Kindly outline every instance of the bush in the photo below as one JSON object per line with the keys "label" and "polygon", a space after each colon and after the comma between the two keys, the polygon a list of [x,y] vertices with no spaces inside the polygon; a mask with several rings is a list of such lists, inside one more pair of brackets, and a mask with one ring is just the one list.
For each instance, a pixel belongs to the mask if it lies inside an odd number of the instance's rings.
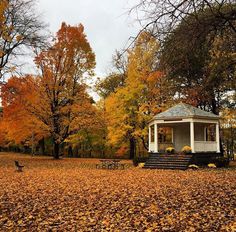
{"label": "bush", "polygon": [[174,147],[167,147],[166,150],[167,153],[174,153],[174,149],[175,151]]}
{"label": "bush", "polygon": [[133,162],[134,166],[138,166],[139,163],[145,163],[147,161],[148,157],[135,157],[133,160]]}
{"label": "bush", "polygon": [[139,168],[143,168],[145,164],[146,163],[139,163],[138,166]]}
{"label": "bush", "polygon": [[199,169],[199,166],[195,165],[196,164],[192,164],[187,167],[190,169],[196,170]]}
{"label": "bush", "polygon": [[181,151],[186,154],[190,154],[192,151],[191,147],[189,146],[184,146]]}
{"label": "bush", "polygon": [[209,163],[208,166],[210,168],[216,168],[216,165],[213,163]]}
{"label": "bush", "polygon": [[217,167],[227,167],[229,164],[229,160],[225,157],[216,157],[214,161],[214,163],[215,163]]}

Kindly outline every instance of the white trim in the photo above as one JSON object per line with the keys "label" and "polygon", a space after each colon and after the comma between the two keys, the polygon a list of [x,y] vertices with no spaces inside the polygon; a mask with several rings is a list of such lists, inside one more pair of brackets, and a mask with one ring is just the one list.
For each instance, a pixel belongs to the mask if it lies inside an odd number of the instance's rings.
{"label": "white trim", "polygon": [[172,144],[174,144],[174,131],[173,133],[174,129],[175,128],[171,127],[172,131]]}
{"label": "white trim", "polygon": [[151,126],[149,126],[148,130],[149,134],[148,138],[149,137],[148,143],[149,141],[149,152],[151,152]]}
{"label": "white trim", "polygon": [[203,129],[204,135],[203,139],[204,137],[204,141],[207,141],[206,134],[207,127],[205,125],[204,127],[204,131]]}
{"label": "white trim", "polygon": [[193,153],[195,153],[194,140],[194,123],[192,120],[190,123],[190,146],[192,150]]}
{"label": "white trim", "polygon": [[218,119],[214,120],[200,119],[194,119],[191,121],[198,123],[206,123],[213,124],[217,124],[219,120]]}
{"label": "white trim", "polygon": [[155,124],[154,121],[153,122],[148,124],[150,126],[154,125]]}
{"label": "white trim", "polygon": [[178,120],[174,121],[156,120],[152,121],[149,125],[158,124],[174,124],[179,123],[194,122],[202,123],[217,124],[219,120],[220,119],[211,120],[213,119],[200,119],[190,118],[186,118],[188,119],[184,119],[179,121]]}
{"label": "white trim", "polygon": [[154,152],[158,152],[158,129],[157,124],[154,124]]}
{"label": "white trim", "polygon": [[216,125],[216,137],[217,149],[217,153],[220,153],[220,141],[219,128],[219,121]]}

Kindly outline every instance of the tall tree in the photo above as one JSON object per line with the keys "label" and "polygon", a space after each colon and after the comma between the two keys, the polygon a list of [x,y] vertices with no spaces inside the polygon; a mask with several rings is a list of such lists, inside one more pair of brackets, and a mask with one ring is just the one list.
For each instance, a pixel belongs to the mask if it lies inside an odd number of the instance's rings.
{"label": "tall tree", "polygon": [[[152,0],[139,0],[137,4],[130,10],[130,13],[137,13],[139,21],[144,29],[141,30],[150,30],[156,36],[160,39],[164,38],[170,33],[188,16],[192,15],[195,25],[201,26],[202,22],[202,18],[199,18],[199,13],[204,13],[206,9],[209,11],[208,18],[208,30],[209,28],[213,31],[220,31],[228,28],[236,33],[236,26],[235,22],[236,18],[236,7],[235,0],[176,0],[158,0],[160,1]],[[199,35],[201,33],[199,30]]]}
{"label": "tall tree", "polygon": [[[71,130],[75,124],[76,120],[78,122],[79,117],[84,118],[89,110],[85,110],[91,106],[90,99],[86,93],[85,83],[83,83],[84,79],[93,74],[93,70],[95,66],[95,56],[84,33],[84,28],[81,24],[77,26],[70,26],[63,23],[60,30],[58,31],[56,40],[53,46],[48,50],[41,53],[36,59],[36,63],[40,68],[42,72],[42,81],[41,79],[43,93],[46,95],[46,99],[50,112],[50,119],[47,118],[47,122],[50,126],[54,147],[54,157],[59,158],[59,146],[69,135]],[[41,113],[36,111],[36,115]]]}
{"label": "tall tree", "polygon": [[[92,75],[95,64],[95,56],[84,33],[84,29],[82,25],[74,26],[70,26],[63,23],[58,33],[54,43],[50,49],[43,51],[36,57],[35,61],[42,72],[42,75],[38,77],[26,77],[23,81],[25,86],[24,91],[20,91],[17,87],[16,92],[17,98],[8,99],[3,97],[3,104],[5,104],[5,108],[9,108],[14,100],[19,101],[26,111],[45,126],[53,141],[54,158],[59,159],[59,145],[73,132],[79,129],[84,120],[92,113],[92,103],[91,99],[86,92],[86,86],[84,83],[84,79]],[[11,90],[8,84],[3,87],[3,96]]]}
{"label": "tall tree", "polygon": [[115,92],[120,87],[124,86],[125,84],[125,76],[121,74],[117,73],[110,73],[106,78],[102,79],[99,78],[96,84],[95,89],[96,91],[99,95],[100,96],[105,99],[106,98],[111,94]]}
{"label": "tall tree", "polygon": [[[176,87],[175,90],[182,99],[196,105],[212,111],[214,113],[218,114],[223,101],[225,98],[228,91],[235,91],[235,39],[235,35],[232,29],[227,28],[223,29],[219,32],[211,31],[211,27],[208,20],[209,18],[214,21],[208,8],[203,12],[199,12],[198,17],[202,23],[200,26],[192,15],[186,17],[171,34],[165,40],[161,58],[161,64],[163,68]],[[201,33],[199,36],[199,30]]]}
{"label": "tall tree", "polygon": [[[71,156],[76,156],[79,154],[84,156],[91,157],[94,155],[101,157],[105,157],[106,149],[106,134],[107,136],[106,127],[106,122],[104,118],[103,110],[99,109],[101,107],[97,106],[94,106],[90,108],[91,112],[86,119],[80,121],[80,125],[79,130],[75,130],[74,133],[69,136],[65,141],[67,144],[68,150],[68,154],[69,152]],[[109,151],[109,155],[111,155],[111,151]]]}
{"label": "tall tree", "polygon": [[43,33],[45,34],[45,24],[40,21],[40,17],[36,14],[35,9],[35,0],[1,0],[0,3],[0,82],[4,75],[15,70],[16,66],[16,58],[24,53],[21,51],[27,47],[33,47],[41,45],[45,42],[45,37]]}
{"label": "tall tree", "polygon": [[106,100],[106,106],[108,122],[108,137],[111,144],[118,146],[123,145],[128,142],[129,146],[130,158],[135,156],[137,144],[141,141],[142,145],[147,148],[146,144],[147,136],[147,123],[151,116],[155,113],[162,110],[160,100],[162,97],[164,102],[165,91],[162,92],[164,83],[164,75],[160,72],[156,71],[157,56],[157,52],[159,48],[159,44],[156,39],[146,32],[142,32],[137,40],[133,49],[129,51],[128,57],[127,78],[124,86],[117,89],[115,93],[111,94]]}
{"label": "tall tree", "polygon": [[126,53],[122,52],[116,51],[114,55],[112,60],[113,68],[114,69],[109,75],[104,78],[98,78],[98,80],[96,83],[95,89],[98,94],[104,99],[108,97],[111,94],[115,92],[119,87],[123,87],[125,85],[125,81],[127,77],[127,64],[128,62]]}
{"label": "tall tree", "polygon": [[34,78],[30,76],[20,78],[16,77],[11,77],[8,81],[2,88],[2,102],[4,109],[3,113],[3,117],[1,121],[2,126],[5,132],[5,137],[7,140],[16,144],[24,144],[32,145],[36,143],[45,136],[49,135],[47,126],[37,119],[34,115],[29,112],[27,108],[26,103],[30,101],[31,102],[38,98],[37,92],[32,92],[34,89]]}
{"label": "tall tree", "polygon": [[224,150],[226,151],[226,153],[230,159],[234,159],[234,155],[236,150],[236,108],[226,108],[222,110],[221,121],[221,126],[223,138]]}

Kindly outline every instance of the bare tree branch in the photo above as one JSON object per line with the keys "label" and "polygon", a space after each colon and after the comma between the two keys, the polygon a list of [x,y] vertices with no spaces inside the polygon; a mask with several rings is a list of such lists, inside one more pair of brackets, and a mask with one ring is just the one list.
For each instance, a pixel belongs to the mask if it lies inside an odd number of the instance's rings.
{"label": "bare tree branch", "polygon": [[0,75],[1,80],[10,70],[17,68],[13,63],[14,58],[26,54],[25,48],[31,48],[41,46],[46,42],[47,38],[44,34],[45,34],[46,25],[40,20],[40,16],[35,13],[35,0],[1,0],[0,9],[2,6],[2,11],[0,11]]}

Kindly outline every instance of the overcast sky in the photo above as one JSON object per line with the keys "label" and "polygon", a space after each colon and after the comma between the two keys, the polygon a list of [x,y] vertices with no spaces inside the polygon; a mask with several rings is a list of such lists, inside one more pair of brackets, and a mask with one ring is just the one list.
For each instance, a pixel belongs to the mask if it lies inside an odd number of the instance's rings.
{"label": "overcast sky", "polygon": [[119,50],[127,46],[127,43],[130,36],[136,35],[138,28],[134,24],[134,20],[129,17],[127,13],[128,9],[138,1],[136,0],[38,0],[38,6],[39,12],[42,12],[44,21],[49,24],[49,30],[55,34],[59,29],[62,22],[66,22],[67,24],[74,25],[81,23],[84,25],[86,34],[92,48],[96,55],[96,75],[101,77],[107,74],[111,66],[111,59],[116,49]]}

